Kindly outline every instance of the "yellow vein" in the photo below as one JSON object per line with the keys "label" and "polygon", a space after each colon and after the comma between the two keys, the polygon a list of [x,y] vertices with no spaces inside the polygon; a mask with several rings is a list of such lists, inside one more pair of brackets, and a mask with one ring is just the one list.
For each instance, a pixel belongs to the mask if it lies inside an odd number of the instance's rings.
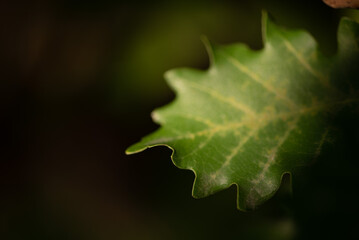
{"label": "yellow vein", "polygon": [[[271,149],[267,158],[267,161],[264,163],[262,171],[258,174],[252,182],[253,184],[257,184],[263,181],[265,177],[265,175],[268,171],[270,166],[272,166],[276,161],[277,154],[279,149],[284,143],[288,138],[292,132],[297,126],[297,123],[300,117],[299,115],[293,122],[290,122],[289,127],[284,134],[279,140],[274,148]],[[254,187],[255,186],[251,187],[254,188]]]}
{"label": "yellow vein", "polygon": [[196,152],[197,152],[203,148],[208,145],[208,144],[212,139],[215,134],[215,132],[211,132],[210,134],[209,132],[209,135],[206,140],[201,143],[190,152],[183,156],[180,156],[179,159],[182,159],[187,157],[195,153]]}
{"label": "yellow vein", "polygon": [[[186,134],[174,137],[167,137],[156,139],[145,144],[149,145],[154,144],[164,143],[176,140],[185,139],[193,139],[197,137],[219,132],[222,131],[235,130],[241,127],[246,126],[250,128],[253,128],[259,125],[265,126],[271,122],[275,121],[280,119],[286,122],[288,118],[295,117],[299,117],[305,114],[314,113],[320,110],[328,109],[333,106],[338,105],[343,105],[348,104],[359,101],[359,99],[345,99],[347,100],[340,101],[324,104],[316,104],[312,106],[308,107],[304,107],[299,110],[285,113],[281,113],[273,115],[269,115],[266,113],[260,114],[256,119],[248,118],[239,122],[226,123],[221,125],[213,123],[208,123],[213,125],[206,129],[193,133],[186,133]],[[197,118],[198,121],[201,118]]]}
{"label": "yellow vein", "polygon": [[253,118],[255,118],[257,117],[256,113],[251,110],[248,106],[237,101],[236,100],[234,97],[228,97],[224,96],[218,92],[210,88],[200,85],[196,83],[187,81],[186,84],[191,87],[201,91],[220,101],[230,105],[231,106],[249,115]]}
{"label": "yellow vein", "polygon": [[312,68],[310,64],[308,62],[295,48],[291,43],[282,36],[282,37],[284,44],[289,51],[289,52],[293,54],[294,56],[298,61],[306,70],[318,79],[321,83],[321,84],[327,88],[332,88],[328,78],[321,73]]}
{"label": "yellow vein", "polygon": [[207,119],[197,116],[195,116],[187,114],[175,114],[177,115],[172,115],[175,116],[181,117],[183,118],[196,121],[204,124],[210,127],[214,127],[219,126],[218,124],[214,123],[211,121]]}
{"label": "yellow vein", "polygon": [[254,195],[255,191],[260,197],[264,197],[264,196],[273,192],[273,188],[274,186],[271,180],[269,179],[264,182],[266,185],[266,189],[263,189],[264,186],[260,186],[263,188],[258,188],[258,184],[264,181],[265,177],[265,175],[268,171],[270,166],[272,166],[276,161],[276,156],[279,149],[284,143],[288,138],[294,129],[296,128],[298,120],[299,120],[300,116],[298,116],[290,125],[290,126],[279,140],[275,147],[271,150],[266,162],[264,164],[262,171],[251,181],[254,185],[250,188],[249,193],[247,197],[247,203],[251,208],[255,208],[256,203],[259,198]]}
{"label": "yellow vein", "polygon": [[252,130],[245,136],[243,140],[240,141],[238,145],[231,150],[230,154],[226,156],[225,160],[221,167],[213,173],[211,175],[212,180],[216,179],[220,172],[229,165],[234,158],[240,151],[245,144],[253,137],[256,135],[260,128],[260,127],[257,128]]}
{"label": "yellow vein", "polygon": [[[243,126],[247,123],[247,121],[245,122],[241,122],[229,123],[225,125],[215,125],[214,127],[205,129],[194,133],[185,133],[185,134],[173,137],[164,137],[152,140],[144,144],[148,145],[151,145],[165,143],[171,142],[176,140],[187,139],[195,139],[196,137],[210,135],[221,131],[234,130]],[[174,129],[169,129],[169,130],[173,131],[177,131]]]}
{"label": "yellow vein", "polygon": [[266,89],[275,95],[279,98],[283,100],[289,105],[293,108],[296,104],[290,99],[285,95],[281,93],[273,86],[267,81],[263,80],[260,76],[251,70],[237,59],[234,58],[224,53],[223,53],[230,62],[240,71],[258,83]]}
{"label": "yellow vein", "polygon": [[323,145],[326,140],[329,130],[329,128],[327,128],[323,134],[317,148],[315,152],[315,158],[317,158],[319,156]]}
{"label": "yellow vein", "polygon": [[228,166],[233,159],[238,153],[241,149],[252,137],[256,135],[259,129],[260,128],[255,128],[257,129],[253,129],[248,135],[246,135],[244,139],[240,141],[238,145],[234,148],[232,150],[228,156],[226,156],[225,161],[223,164],[223,167]]}

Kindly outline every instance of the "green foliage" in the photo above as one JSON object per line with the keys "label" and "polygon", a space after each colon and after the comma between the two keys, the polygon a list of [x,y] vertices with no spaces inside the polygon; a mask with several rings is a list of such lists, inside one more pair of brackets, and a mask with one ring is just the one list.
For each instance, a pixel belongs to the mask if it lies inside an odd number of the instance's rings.
{"label": "green foliage", "polygon": [[149,147],[163,145],[173,149],[172,160],[177,167],[192,170],[196,175],[193,190],[193,196],[199,198],[207,196],[235,184],[238,190],[237,207],[242,210],[254,209],[275,194],[279,187],[284,174],[293,172],[297,168],[311,163],[320,153],[330,131],[332,119],[343,111],[357,111],[359,99],[358,92],[358,71],[354,63],[359,55],[359,25],[348,19],[342,19],[338,32],[338,53],[334,56],[325,56],[319,52],[315,40],[305,31],[288,30],[278,27],[263,13],[263,28],[264,48],[259,51],[253,51],[243,44],[220,46],[205,42],[212,62],[208,71],[188,69],[178,69],[167,72],[165,76],[169,84],[178,95],[174,102],[153,112],[152,119],[162,127],[125,151],[129,154],[140,152]]}

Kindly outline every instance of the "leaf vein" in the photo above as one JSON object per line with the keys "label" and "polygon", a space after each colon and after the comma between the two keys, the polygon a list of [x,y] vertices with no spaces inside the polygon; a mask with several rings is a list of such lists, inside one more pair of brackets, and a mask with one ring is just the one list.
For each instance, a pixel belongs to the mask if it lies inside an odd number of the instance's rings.
{"label": "leaf vein", "polygon": [[297,60],[308,72],[318,79],[323,86],[329,89],[332,89],[332,87],[329,81],[328,77],[319,72],[314,69],[302,55],[299,51],[297,51],[293,45],[286,39],[282,36],[284,44],[287,49]]}
{"label": "leaf vein", "polygon": [[263,80],[260,76],[251,70],[237,59],[236,59],[232,57],[227,54],[223,53],[230,62],[240,71],[246,75],[259,84],[267,90],[272,93],[280,99],[284,100],[287,104],[288,105],[292,108],[296,107],[296,104],[290,99],[285,95],[281,93],[273,86],[268,82]]}
{"label": "leaf vein", "polygon": [[188,82],[188,85],[207,94],[212,97],[233,107],[249,115],[253,118],[257,118],[257,114],[251,110],[248,106],[237,101],[236,101],[234,97],[228,97],[224,96],[218,92],[210,88],[202,86],[196,83],[190,82]]}

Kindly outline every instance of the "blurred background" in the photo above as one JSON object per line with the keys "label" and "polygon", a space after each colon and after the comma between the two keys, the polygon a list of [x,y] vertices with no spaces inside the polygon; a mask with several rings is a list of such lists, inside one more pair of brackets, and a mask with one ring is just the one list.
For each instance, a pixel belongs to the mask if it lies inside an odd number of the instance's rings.
{"label": "blurred background", "polygon": [[208,68],[208,58],[200,38],[203,33],[212,41],[220,44],[244,42],[254,49],[261,49],[261,10],[266,9],[283,27],[307,29],[317,40],[322,51],[329,56],[336,52],[336,29],[342,15],[358,16],[354,10],[333,10],[320,1],[262,0],[136,1],[91,0],[86,1],[0,1],[1,62],[0,101],[1,114],[0,177],[0,239],[263,239],[314,239],[358,237],[359,222],[356,217],[359,203],[357,173],[345,164],[351,155],[344,150],[337,156],[341,163],[327,161],[336,154],[330,149],[310,168],[301,170],[294,176],[293,185],[294,194],[291,194],[288,175],[277,195],[257,211],[244,213],[236,210],[236,189],[233,187],[205,199],[195,200],[190,196],[194,177],[191,172],[177,169],[171,162],[169,149],[159,147],[129,157],[124,154],[126,148],[158,127],[151,121],[150,114],[153,109],[171,101],[175,96],[163,80],[163,73],[169,69],[182,66],[204,69]]}

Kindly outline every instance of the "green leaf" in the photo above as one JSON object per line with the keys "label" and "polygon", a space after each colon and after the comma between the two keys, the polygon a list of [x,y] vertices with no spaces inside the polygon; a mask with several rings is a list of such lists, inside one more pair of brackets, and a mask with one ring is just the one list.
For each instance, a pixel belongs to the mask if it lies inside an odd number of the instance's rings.
{"label": "green leaf", "polygon": [[264,12],[263,17],[264,49],[257,51],[252,50],[242,43],[226,46],[211,45],[205,40],[211,61],[210,67],[206,72],[187,68],[171,70],[164,75],[168,83],[178,96],[172,103],[153,112],[152,117],[155,122],[161,125],[159,129],[127,149],[126,154],[137,153],[147,148],[161,145],[166,146],[173,150],[172,161],[179,168],[192,170],[195,174],[195,180],[193,188],[193,196],[199,199],[236,184],[238,190],[237,207],[242,210],[253,209],[274,195],[280,186],[283,175],[291,172],[298,167],[309,164],[319,155],[328,135],[331,120],[345,108],[355,109],[358,105],[359,74],[356,65],[358,58],[359,25],[347,19],[341,19],[338,34],[338,53],[334,56],[328,57],[321,54],[314,39],[306,31],[286,30],[274,24]]}

